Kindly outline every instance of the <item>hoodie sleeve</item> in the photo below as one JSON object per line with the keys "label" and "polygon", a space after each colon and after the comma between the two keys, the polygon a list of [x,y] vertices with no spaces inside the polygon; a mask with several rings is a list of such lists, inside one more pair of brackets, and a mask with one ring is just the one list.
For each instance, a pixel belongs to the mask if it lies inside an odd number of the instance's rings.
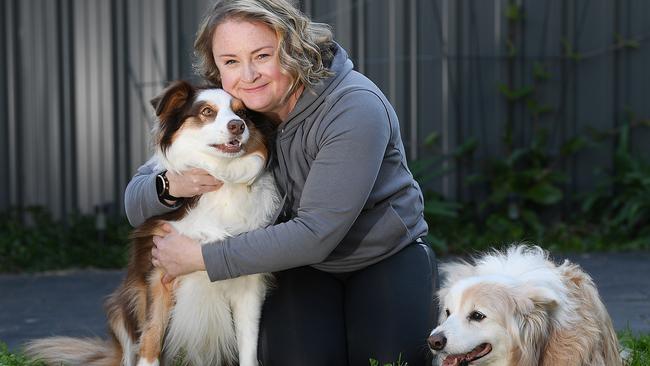
{"label": "hoodie sleeve", "polygon": [[125,209],[128,221],[134,227],[138,226],[151,217],[170,212],[178,208],[180,205],[170,206],[166,206],[158,199],[155,180],[160,171],[155,171],[156,162],[152,159],[139,168],[128,184],[126,188],[124,197]]}
{"label": "hoodie sleeve", "polygon": [[255,273],[272,272],[295,267],[315,264],[324,261],[346,235],[366,203],[376,179],[390,139],[390,123],[388,111],[380,97],[368,90],[355,90],[338,97],[319,124],[318,151],[312,163],[303,189],[296,216],[287,222],[248,232],[219,242],[206,244],[202,248],[203,256],[210,279],[214,281]]}

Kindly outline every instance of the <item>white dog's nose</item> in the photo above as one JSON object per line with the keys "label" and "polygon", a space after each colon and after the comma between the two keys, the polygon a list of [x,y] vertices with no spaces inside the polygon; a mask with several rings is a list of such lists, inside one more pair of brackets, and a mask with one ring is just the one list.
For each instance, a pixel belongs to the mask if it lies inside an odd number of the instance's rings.
{"label": "white dog's nose", "polygon": [[445,337],[444,333],[440,332],[441,333],[435,333],[429,336],[427,341],[431,349],[438,351],[441,351],[445,346],[447,342],[447,338]]}
{"label": "white dog's nose", "polygon": [[228,122],[227,127],[230,133],[234,135],[240,135],[244,132],[245,128],[245,123],[241,120],[232,120]]}

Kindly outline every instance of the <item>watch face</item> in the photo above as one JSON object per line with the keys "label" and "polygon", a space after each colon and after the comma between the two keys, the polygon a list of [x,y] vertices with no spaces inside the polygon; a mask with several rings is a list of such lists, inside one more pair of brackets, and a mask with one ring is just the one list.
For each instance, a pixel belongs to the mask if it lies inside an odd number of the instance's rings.
{"label": "watch face", "polygon": [[156,178],[156,187],[157,195],[160,196],[163,194],[164,186],[164,179],[161,175],[157,175]]}

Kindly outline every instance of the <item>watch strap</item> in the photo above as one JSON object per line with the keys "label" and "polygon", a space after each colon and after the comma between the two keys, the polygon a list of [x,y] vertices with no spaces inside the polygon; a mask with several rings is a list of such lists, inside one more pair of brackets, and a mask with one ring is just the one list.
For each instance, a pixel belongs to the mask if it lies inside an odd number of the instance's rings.
{"label": "watch strap", "polygon": [[164,171],[156,176],[156,186],[158,197],[161,201],[165,200],[176,201],[180,199],[179,197],[172,196],[169,192],[170,185],[167,177],[166,176],[167,171]]}

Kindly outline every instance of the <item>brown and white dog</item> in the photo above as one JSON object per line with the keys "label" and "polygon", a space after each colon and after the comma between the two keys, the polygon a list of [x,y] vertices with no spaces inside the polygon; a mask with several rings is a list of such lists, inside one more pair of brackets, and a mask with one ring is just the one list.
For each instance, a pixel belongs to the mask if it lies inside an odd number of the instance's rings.
{"label": "brown and white dog", "polygon": [[472,262],[458,262],[441,265],[440,271],[444,279],[438,294],[440,303],[439,325],[431,333],[428,342],[439,363],[445,366],[467,365],[514,366],[557,366],[561,365],[580,366],[618,366],[622,364],[618,349],[618,344],[611,320],[592,280],[580,267],[567,261],[558,266],[548,259],[548,253],[540,248],[519,245],[511,247],[504,252],[494,252],[476,259]]}
{"label": "brown and white dog", "polygon": [[270,224],[280,202],[272,176],[264,170],[267,159],[267,137],[260,127],[245,119],[244,105],[220,89],[198,89],[185,82],[176,82],[151,103],[155,104],[158,123],[154,130],[155,154],[150,163],[156,165],[155,170],[181,171],[196,167],[204,169],[225,183],[220,189],[186,201],[181,208],[169,214],[152,218],[133,231],[130,258],[126,277],[121,286],[105,301],[110,335],[108,340],[56,337],[33,341],[25,348],[28,354],[49,364],[84,365],[130,365],[147,366],[181,362],[198,366],[232,364],[238,361],[243,366],[257,365],[258,324],[270,274],[257,274],[211,283],[206,272],[202,271],[179,277],[167,286],[160,281],[164,273],[151,265],[152,236],[162,233],[160,227],[167,221],[180,233],[203,243],[212,242]]}

